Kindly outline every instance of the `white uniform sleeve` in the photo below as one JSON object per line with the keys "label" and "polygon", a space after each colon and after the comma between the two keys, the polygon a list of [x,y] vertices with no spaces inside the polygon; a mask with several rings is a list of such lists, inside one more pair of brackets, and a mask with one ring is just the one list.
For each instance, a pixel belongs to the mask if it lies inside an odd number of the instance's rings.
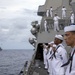
{"label": "white uniform sleeve", "polygon": [[[67,57],[67,53],[65,49],[60,47],[59,50],[60,48],[60,58],[62,62],[62,65],[66,63],[68,61]],[[67,66],[63,67],[65,68],[66,71]]]}
{"label": "white uniform sleeve", "polygon": [[61,19],[59,16],[56,18]]}
{"label": "white uniform sleeve", "polygon": [[60,47],[59,49],[60,51],[59,55],[60,53],[60,59],[62,60],[63,64],[67,62],[68,61],[67,57],[67,53],[65,49]]}
{"label": "white uniform sleeve", "polygon": [[66,63],[68,61],[67,57],[67,53],[65,49],[63,49],[62,53],[63,59],[63,63]]}

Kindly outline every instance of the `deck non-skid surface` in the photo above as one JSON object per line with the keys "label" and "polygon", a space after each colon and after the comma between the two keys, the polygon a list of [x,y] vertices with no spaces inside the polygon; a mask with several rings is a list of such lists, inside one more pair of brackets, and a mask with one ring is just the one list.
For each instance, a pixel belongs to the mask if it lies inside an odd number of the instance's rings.
{"label": "deck non-skid surface", "polygon": [[35,66],[34,69],[33,75],[49,75],[47,71],[44,67],[43,61],[42,63],[40,60],[39,64],[40,68]]}

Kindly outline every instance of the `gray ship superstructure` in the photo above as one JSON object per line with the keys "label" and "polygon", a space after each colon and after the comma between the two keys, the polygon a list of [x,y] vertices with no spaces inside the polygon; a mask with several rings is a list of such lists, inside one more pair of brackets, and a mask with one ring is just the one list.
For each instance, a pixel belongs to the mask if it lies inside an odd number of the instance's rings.
{"label": "gray ship superstructure", "polygon": [[[54,40],[54,36],[57,34],[64,34],[64,30],[63,32],[64,27],[70,24],[70,19],[71,13],[70,15],[71,11],[73,11],[72,9],[74,9],[74,13],[75,13],[75,8],[74,8],[75,6],[75,0],[46,0],[45,4],[44,5],[40,5],[38,9],[38,13],[37,11],[38,16],[41,16],[42,17],[41,22],[42,23],[38,24],[38,21],[34,21],[30,24],[32,25],[31,32],[34,36],[33,38],[29,38],[29,42],[34,46],[34,50],[35,50],[33,55],[31,61],[26,61],[26,62],[23,69],[20,73],[20,74],[27,75],[48,75],[47,71],[44,69],[43,60],[43,51],[42,47],[39,47],[43,44],[41,43],[49,43],[49,42]],[[54,22],[53,19],[54,18],[49,16],[47,18],[46,13],[46,12],[49,8],[50,10],[51,5],[53,8],[53,15],[54,17],[54,15],[56,12],[61,19],[59,19],[59,27],[60,31],[59,32],[55,31],[54,30],[53,26]],[[62,19],[62,11],[61,10],[63,6],[65,6],[67,10],[66,11],[67,14],[65,18]],[[47,21],[48,29],[49,30],[45,31],[44,24],[45,19]],[[66,48],[68,51],[69,54],[70,47],[65,46],[67,47]],[[39,64],[41,66],[38,66],[38,62]]]}

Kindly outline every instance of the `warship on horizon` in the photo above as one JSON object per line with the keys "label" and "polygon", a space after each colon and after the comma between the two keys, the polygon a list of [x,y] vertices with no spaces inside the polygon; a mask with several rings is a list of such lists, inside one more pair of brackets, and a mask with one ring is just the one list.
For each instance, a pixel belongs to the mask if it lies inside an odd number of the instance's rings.
{"label": "warship on horizon", "polygon": [[2,48],[0,46],[0,51],[2,51]]}

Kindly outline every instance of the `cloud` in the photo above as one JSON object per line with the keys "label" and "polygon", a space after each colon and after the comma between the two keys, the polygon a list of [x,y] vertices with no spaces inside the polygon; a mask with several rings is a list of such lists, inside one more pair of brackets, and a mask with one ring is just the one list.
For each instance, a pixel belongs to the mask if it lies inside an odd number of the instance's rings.
{"label": "cloud", "polygon": [[14,27],[15,28],[22,30],[22,29],[26,29],[27,28],[27,24],[26,19],[22,18],[16,18],[12,20]]}
{"label": "cloud", "polygon": [[[0,43],[3,43],[3,47],[5,48],[9,48],[9,45],[12,49],[13,48],[13,44],[16,43],[15,49],[16,47],[18,48],[20,48],[16,46],[20,43],[24,44],[22,43],[27,43],[28,46],[28,40],[30,36],[32,36],[30,32],[31,26],[31,22],[37,20],[41,21],[40,20],[41,18],[37,16],[38,2],[39,4],[43,2],[40,2],[44,0],[39,1],[41,0],[0,0]],[[7,46],[5,45],[8,44]],[[11,47],[10,45],[11,43]]]}
{"label": "cloud", "polygon": [[[17,16],[13,16],[10,20],[9,18],[7,19],[8,18],[1,19],[0,26],[1,29],[6,29],[4,30],[9,29],[8,33],[7,31],[2,31],[0,35],[2,35],[1,41],[2,40],[4,40],[5,42],[5,38],[7,42],[8,41],[12,40],[10,41],[14,40],[12,41],[17,41],[21,42],[23,38],[24,39],[25,37],[25,40],[29,38],[27,37],[30,37],[31,33],[30,32],[31,27],[31,23],[33,20],[37,20],[36,19],[35,15],[36,17],[36,13],[33,13],[34,11],[27,9],[26,10],[24,9],[21,10],[17,13],[20,15]],[[34,14],[34,15],[33,16],[33,14]],[[6,37],[6,36],[7,36],[8,37]],[[4,38],[3,39],[3,37],[4,37]]]}
{"label": "cloud", "polygon": [[4,9],[5,11],[6,7],[0,7],[0,9]]}

